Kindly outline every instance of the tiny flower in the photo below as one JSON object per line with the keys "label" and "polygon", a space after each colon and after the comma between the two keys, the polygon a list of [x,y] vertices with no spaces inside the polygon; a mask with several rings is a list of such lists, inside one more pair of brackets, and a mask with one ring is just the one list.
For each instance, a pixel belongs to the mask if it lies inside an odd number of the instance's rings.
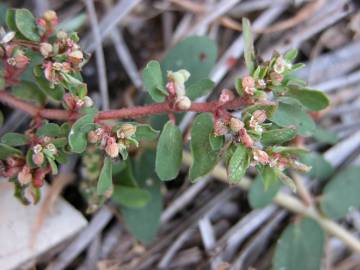
{"label": "tiny flower", "polygon": [[234,100],[235,97],[232,91],[228,89],[223,89],[221,93],[219,98],[219,102],[222,104],[224,104],[230,101]]}
{"label": "tiny flower", "polygon": [[176,99],[175,103],[175,107],[178,109],[183,110],[188,110],[191,106],[191,100],[186,96],[178,96]]}
{"label": "tiny flower", "polygon": [[223,120],[219,119],[217,119],[214,124],[214,132],[215,136],[221,136],[227,134],[228,130],[228,128],[224,122]]}
{"label": "tiny flower", "polygon": [[76,102],[76,107],[79,108],[83,107],[85,104],[84,100],[80,99],[77,99]]}
{"label": "tiny flower", "polygon": [[42,152],[42,148],[43,149],[41,145],[39,144],[35,145],[33,148],[33,152],[36,154]]}
{"label": "tiny flower", "polygon": [[59,31],[56,36],[58,38],[56,39],[63,40],[67,39],[68,35],[65,31]]}
{"label": "tiny flower", "polygon": [[119,149],[118,145],[113,137],[109,137],[107,140],[106,144],[105,151],[110,157],[115,158],[119,155]]}
{"label": "tiny flower", "polygon": [[135,134],[136,132],[136,126],[128,123],[125,123],[118,129],[116,133],[118,138],[121,139],[129,138]]}
{"label": "tiny flower", "polygon": [[266,152],[259,149],[255,149],[254,148],[253,153],[254,160],[262,164],[263,165],[269,164],[270,162],[270,160],[268,154]]}
{"label": "tiny flower", "polygon": [[52,69],[56,71],[61,71],[63,68],[63,64],[59,62],[56,62],[52,64]]}
{"label": "tiny flower", "polygon": [[81,63],[83,60],[83,53],[79,50],[75,50],[68,54],[68,59],[70,63],[71,61],[71,63],[76,65]]}
{"label": "tiny flower", "polygon": [[101,136],[104,134],[104,130],[101,128],[97,128],[95,131],[96,135],[100,137]]}
{"label": "tiny flower", "polygon": [[89,131],[87,137],[89,142],[95,144],[93,143],[97,143],[99,141],[100,137],[101,136],[98,136],[94,130],[90,130],[92,131]]}
{"label": "tiny flower", "polygon": [[278,85],[282,82],[283,78],[283,75],[279,73],[275,72],[271,72],[270,75],[271,80],[274,85]]}
{"label": "tiny flower", "polygon": [[245,93],[249,95],[253,95],[254,94],[255,86],[255,81],[251,76],[247,76],[242,79],[242,86]]}
{"label": "tiny flower", "polygon": [[245,146],[249,148],[250,148],[254,145],[254,141],[252,139],[248,134],[245,128],[241,128],[239,132],[239,138],[240,140],[244,145]]}
{"label": "tiny flower", "polygon": [[45,57],[47,57],[52,53],[53,49],[52,45],[48,43],[44,42],[40,44],[40,53]]}
{"label": "tiny flower", "polygon": [[282,58],[284,57],[279,56],[276,60],[274,66],[274,70],[275,72],[280,74],[284,72],[285,71],[286,63],[284,59]]}
{"label": "tiny flower", "polygon": [[37,152],[39,153],[35,153],[32,155],[32,159],[35,165],[40,166],[43,164],[44,160],[44,156],[43,152]]}
{"label": "tiny flower", "polygon": [[177,96],[185,96],[185,83],[188,79],[190,77],[190,73],[186,70],[184,69],[182,69],[175,72],[169,71],[168,70],[167,77],[169,81],[173,81],[175,85],[175,91]]}
{"label": "tiny flower", "polygon": [[260,89],[264,89],[266,88],[266,84],[265,80],[261,79],[258,79],[256,82],[256,87]]}
{"label": "tiny flower", "polygon": [[236,133],[240,131],[244,126],[244,124],[240,119],[232,117],[230,120],[230,126],[229,124],[231,131],[232,131]]}
{"label": "tiny flower", "polygon": [[48,10],[44,12],[43,17],[46,21],[51,22],[55,20],[57,20],[57,15],[55,11],[51,10]]}
{"label": "tiny flower", "polygon": [[83,98],[84,104],[84,106],[87,107],[92,107],[94,104],[93,100],[88,96],[86,96]]}
{"label": "tiny flower", "polygon": [[16,61],[15,57],[11,57],[7,59],[7,64],[9,64],[11,66],[15,66],[16,65]]}
{"label": "tiny flower", "polygon": [[58,151],[55,145],[51,143],[50,143],[46,145],[46,148],[51,154],[56,155]]}
{"label": "tiny flower", "polygon": [[18,180],[21,185],[25,185],[30,183],[32,180],[32,176],[31,171],[29,166],[25,165],[19,173],[18,176]]}

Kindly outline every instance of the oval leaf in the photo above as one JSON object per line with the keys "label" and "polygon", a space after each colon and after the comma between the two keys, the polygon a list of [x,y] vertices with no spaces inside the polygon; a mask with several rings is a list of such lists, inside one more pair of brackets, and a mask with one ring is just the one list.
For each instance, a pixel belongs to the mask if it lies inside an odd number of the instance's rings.
{"label": "oval leaf", "polygon": [[150,200],[151,200],[151,196],[149,192],[146,190],[138,188],[125,186],[117,185],[114,187],[114,191],[112,197],[113,201],[121,205],[126,206],[132,208],[140,208],[145,207]]}
{"label": "oval leaf", "polygon": [[7,157],[14,156],[19,156],[23,153],[18,149],[14,148],[8,145],[1,143],[0,144],[0,160],[6,160]]}
{"label": "oval leaf", "polygon": [[328,97],[323,93],[319,91],[315,90],[305,89],[301,89],[293,87],[292,87],[287,91],[287,96],[294,98],[299,101],[303,106],[312,111],[319,111],[324,109],[328,106],[330,102]]}
{"label": "oval leaf", "polygon": [[162,102],[168,94],[168,93],[164,87],[163,79],[162,74],[161,68],[159,62],[155,61],[150,61],[146,66],[143,71],[143,82],[145,87],[154,101],[158,102]]}
{"label": "oval leaf", "polygon": [[97,185],[97,193],[101,195],[108,191],[112,186],[112,161],[110,157],[105,157],[103,166],[101,170]]}
{"label": "oval leaf", "polygon": [[181,166],[182,156],[182,152],[183,146],[181,130],[170,121],[168,121],[165,125],[159,139],[157,147],[156,154],[155,170],[160,179],[164,181],[169,180],[176,178],[179,172]]}
{"label": "oval leaf", "polygon": [[230,182],[235,183],[240,181],[245,174],[250,164],[250,157],[248,149],[243,145],[239,144],[236,149],[231,158],[229,162],[228,169],[228,177]]}
{"label": "oval leaf", "polygon": [[307,218],[296,224],[289,225],[282,234],[277,244],[275,254],[273,258],[273,270],[282,270],[286,269],[297,270],[317,270],[321,269],[321,260],[323,253],[325,236],[321,227],[313,220]]}
{"label": "oval leaf", "polygon": [[333,219],[337,219],[345,217],[349,211],[360,207],[359,193],[360,187],[359,174],[360,176],[360,167],[351,167],[342,171],[333,178],[325,187],[323,191],[323,195],[321,199],[321,207],[326,215]]}
{"label": "oval leaf", "polygon": [[210,142],[208,138],[213,131],[213,122],[211,114],[206,113],[202,113],[195,118],[192,125],[191,134],[191,151],[193,159],[193,163],[190,168],[189,173],[189,177],[192,182],[200,177],[205,175],[211,171],[216,164],[218,160],[218,154],[219,152],[212,149]]}
{"label": "oval leaf", "polygon": [[9,132],[2,136],[1,141],[4,145],[5,144],[12,146],[20,146],[24,145],[28,143],[28,139],[25,135],[18,133],[13,132]]}
{"label": "oval leaf", "polygon": [[282,144],[291,140],[296,137],[296,129],[292,128],[283,128],[281,129],[276,129],[265,131],[262,133],[261,142],[264,146],[267,146],[277,144]]}
{"label": "oval leaf", "polygon": [[69,144],[72,152],[79,153],[80,153],[84,152],[87,146],[87,132],[88,132],[93,128],[94,124],[93,122],[95,114],[86,114],[78,119],[73,125],[69,133],[68,138]]}
{"label": "oval leaf", "polygon": [[40,37],[37,31],[37,27],[36,22],[34,17],[30,11],[26,9],[16,9],[15,12],[15,23],[18,30],[23,36],[29,40],[34,41],[40,41]]}

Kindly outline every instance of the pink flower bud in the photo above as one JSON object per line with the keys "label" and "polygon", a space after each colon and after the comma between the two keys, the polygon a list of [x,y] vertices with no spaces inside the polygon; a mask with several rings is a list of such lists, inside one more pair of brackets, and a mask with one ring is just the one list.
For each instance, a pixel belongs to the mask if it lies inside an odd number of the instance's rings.
{"label": "pink flower bud", "polygon": [[39,17],[36,21],[36,24],[45,30],[47,26],[47,24],[45,20],[46,19],[40,18]]}
{"label": "pink flower bud", "polygon": [[234,100],[235,97],[232,91],[228,89],[223,89],[220,95],[219,100],[220,104],[224,104],[230,101]]}
{"label": "pink flower bud", "polygon": [[270,160],[268,154],[266,152],[259,149],[255,149],[254,148],[253,153],[254,160],[264,165],[269,164],[270,162]]}
{"label": "pink flower bud", "polygon": [[6,160],[7,165],[10,167],[18,167],[23,165],[24,164],[24,160],[16,157],[8,157]]}
{"label": "pink flower bud", "polygon": [[106,143],[105,151],[110,157],[115,158],[119,155],[119,148],[114,138],[113,137],[109,137],[107,140],[107,145]]}
{"label": "pink flower bud", "polygon": [[31,171],[29,166],[25,165],[19,173],[18,176],[18,180],[21,185],[25,185],[30,183],[32,180],[32,176]]}
{"label": "pink flower bud", "polygon": [[63,40],[67,39],[68,35],[65,31],[59,31],[56,36],[57,38],[58,39]]}
{"label": "pink flower bud", "polygon": [[239,119],[232,117],[230,120],[230,127],[231,131],[232,131],[236,133],[240,131],[240,129],[242,129],[244,127],[244,123]]}
{"label": "pink flower bud", "polygon": [[83,53],[79,50],[75,50],[68,54],[68,58],[69,62],[76,65],[81,63],[83,60]]}
{"label": "pink flower bud", "polygon": [[47,169],[44,169],[40,168],[36,170],[33,176],[32,183],[34,187],[38,188],[42,187],[44,183],[44,179],[47,173]]}
{"label": "pink flower bud", "polygon": [[242,79],[242,87],[245,93],[249,95],[254,95],[255,85],[255,81],[251,76],[247,76]]}
{"label": "pink flower bud", "polygon": [[65,93],[63,97],[64,102],[66,105],[70,110],[74,110],[76,107],[76,102],[73,95],[69,93]]}
{"label": "pink flower bud", "polygon": [[239,132],[239,137],[240,141],[244,144],[243,145],[249,148],[253,147],[254,143],[252,139],[248,134],[246,129],[245,128],[241,128]]}
{"label": "pink flower bud", "polygon": [[188,110],[191,106],[191,100],[186,96],[178,96],[176,99],[175,103],[175,107],[180,110]]}
{"label": "pink flower bud", "polygon": [[15,59],[16,65],[15,63],[16,68],[20,69],[24,69],[28,64],[29,62],[29,58],[27,56],[20,54],[16,56],[15,55]]}
{"label": "pink flower bud", "polygon": [[55,11],[52,10],[48,10],[44,12],[43,17],[46,21],[50,22],[56,20],[57,20],[57,15]]}
{"label": "pink flower bud", "polygon": [[100,138],[96,133],[95,131],[91,130],[90,132],[89,130],[87,137],[89,142],[95,144],[93,143],[97,143],[98,142]]}
{"label": "pink flower bud", "polygon": [[44,154],[41,152],[37,152],[39,153],[35,153],[32,155],[32,159],[35,165],[37,165],[39,167],[43,164],[44,160]]}
{"label": "pink flower bud", "polygon": [[174,81],[168,81],[166,85],[166,88],[169,93],[174,96],[176,95],[175,85]]}

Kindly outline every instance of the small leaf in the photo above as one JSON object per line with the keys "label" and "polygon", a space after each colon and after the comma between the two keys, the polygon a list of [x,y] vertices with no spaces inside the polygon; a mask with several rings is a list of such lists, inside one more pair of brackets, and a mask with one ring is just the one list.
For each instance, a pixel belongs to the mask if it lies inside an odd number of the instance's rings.
{"label": "small leaf", "polygon": [[13,95],[23,100],[29,101],[33,101],[39,105],[43,105],[46,101],[46,97],[43,92],[39,90],[37,86],[33,83],[28,81],[21,81],[21,83],[17,85],[12,87],[11,92]]}
{"label": "small leaf", "polygon": [[12,146],[20,146],[25,145],[28,143],[28,139],[25,135],[18,133],[13,132],[9,132],[2,136],[1,141],[1,143],[6,144]]}
{"label": "small leaf", "polygon": [[275,254],[273,258],[273,270],[281,270],[285,269],[298,270],[317,270],[321,269],[321,260],[323,255],[324,249],[325,234],[319,224],[313,220],[308,218],[305,218],[298,223],[290,225],[285,229],[277,243]]}
{"label": "small leaf", "polygon": [[72,152],[79,153],[80,153],[84,152],[87,146],[87,132],[88,132],[92,129],[93,129],[95,124],[93,122],[95,114],[86,114],[78,119],[73,125],[69,133],[68,138],[69,144]]}
{"label": "small leaf", "polygon": [[[279,190],[281,186],[280,182],[276,181],[271,185],[267,188],[265,188],[265,182],[273,182],[273,180],[268,180],[268,176],[272,178],[274,176],[271,172],[271,174],[264,174],[262,175],[259,173],[255,180],[252,184],[249,191],[248,195],[248,199],[250,204],[252,208],[256,209],[257,208],[262,208],[270,204],[271,203],[273,198]],[[277,179],[276,175],[275,174],[276,179],[275,180]]]}
{"label": "small leaf", "polygon": [[46,80],[46,78],[42,76],[38,77],[35,76],[35,78],[36,82],[39,87],[40,90],[47,96],[56,101],[61,101],[63,98],[65,91],[63,87],[59,85],[56,85],[52,88],[51,89],[50,82]]}
{"label": "small leaf", "polygon": [[18,149],[12,147],[6,144],[0,143],[0,160],[6,160],[7,157],[14,156],[21,156],[22,154],[22,152]]}
{"label": "small leaf", "polygon": [[15,23],[15,10],[17,9],[8,9],[6,12],[6,23],[7,25],[12,31],[17,32],[18,32],[18,30]]}
{"label": "small leaf", "polygon": [[275,146],[271,148],[272,152],[277,153],[287,154],[292,155],[299,155],[308,153],[310,151],[307,149],[298,147],[286,146]]}
{"label": "small leaf", "polygon": [[280,101],[278,109],[275,113],[270,119],[274,123],[282,127],[288,127],[295,126],[297,130],[297,133],[303,136],[308,136],[312,134],[316,127],[314,122],[308,114],[302,110],[300,106],[296,104],[288,104]]}
{"label": "small leaf", "polygon": [[228,169],[228,178],[231,183],[236,183],[240,181],[242,181],[241,180],[245,174],[250,164],[250,158],[249,151],[244,145],[240,144],[239,144],[236,149],[229,162]]}
{"label": "small leaf", "polygon": [[312,111],[319,111],[325,109],[330,103],[329,99],[325,94],[321,92],[316,90],[304,89],[300,89],[296,87],[290,87],[286,95],[296,99],[301,102],[302,105],[308,109]]}
{"label": "small leaf", "polygon": [[62,131],[60,126],[54,123],[45,123],[37,130],[36,135],[40,137],[42,136],[57,137],[63,135],[65,135]]}
{"label": "small leaf", "polygon": [[293,62],[297,56],[298,52],[299,51],[295,48],[292,49],[286,52],[284,56],[284,60],[289,63]]}
{"label": "small leaf", "polygon": [[34,17],[30,11],[26,9],[16,9],[15,12],[15,21],[16,27],[21,34],[27,39],[33,41],[40,41],[40,37],[37,31],[37,27],[36,22]]}
{"label": "small leaf", "polygon": [[143,82],[145,87],[154,101],[159,102],[163,102],[168,94],[168,93],[164,87],[164,85],[161,68],[159,62],[155,61],[150,61],[146,66],[143,71]]}
{"label": "small leaf", "polygon": [[101,195],[107,192],[112,186],[112,161],[110,157],[105,157],[103,166],[101,170],[97,185],[97,192],[100,196]]}
{"label": "small leaf", "polygon": [[317,153],[313,152],[314,153],[309,153],[305,155],[301,155],[301,162],[302,162],[307,165],[312,167],[310,171],[307,174],[310,178],[319,180],[320,181],[326,180],[328,178],[334,173],[334,169],[330,163],[321,155]]}
{"label": "small leaf", "polygon": [[334,132],[329,130],[327,130],[317,127],[313,133],[313,136],[318,142],[332,144],[336,144],[339,139],[338,135]]}
{"label": "small leaf", "polygon": [[58,169],[57,165],[52,157],[47,157],[47,159],[49,163],[51,170],[51,171],[53,175],[57,175],[58,173]]}
{"label": "small leaf", "polygon": [[275,113],[277,109],[277,105],[275,104],[255,104],[257,105],[253,105],[249,106],[243,110],[243,113],[249,113],[251,114],[257,110],[264,110],[266,113],[267,118],[270,118]]}
{"label": "small leaf", "polygon": [[164,75],[168,70],[175,71],[182,69],[185,69],[190,72],[191,75],[186,84],[190,86],[195,83],[207,77],[215,64],[217,56],[217,47],[215,42],[209,38],[205,36],[192,36],[183,40],[177,44],[174,48],[170,49],[164,58],[161,64]]}
{"label": "small leaf", "polygon": [[280,129],[276,129],[265,131],[262,133],[261,142],[264,146],[267,146],[277,144],[282,144],[291,140],[296,137],[296,129],[292,128],[282,128]]}
{"label": "small leaf", "polygon": [[136,124],[136,129],[135,138],[140,141],[141,140],[156,140],[160,132],[157,130],[153,129],[150,125],[142,124],[138,124],[137,126]]}
{"label": "small leaf", "polygon": [[323,191],[323,195],[321,198],[321,207],[327,216],[333,219],[337,219],[345,217],[350,211],[356,209],[360,207],[359,193],[360,187],[359,174],[360,176],[360,167],[349,167],[337,174],[325,187]]}
{"label": "small leaf", "polygon": [[244,43],[244,53],[245,63],[248,70],[249,74],[252,74],[254,70],[255,66],[255,53],[251,28],[250,22],[247,18],[243,18],[242,20],[242,24]]}
{"label": "small leaf", "polygon": [[225,137],[223,136],[215,136],[213,132],[209,134],[209,140],[212,150],[218,151],[219,150],[223,147],[225,141]]}
{"label": "small leaf", "polygon": [[141,208],[146,206],[147,204],[151,200],[151,196],[149,192],[146,190],[138,188],[117,185],[114,187],[114,191],[112,197],[113,201],[118,204],[132,208]]}
{"label": "small leaf", "polygon": [[205,175],[211,171],[216,164],[218,160],[218,151],[213,150],[209,141],[209,136],[213,131],[213,120],[211,114],[207,113],[202,113],[197,116],[194,120],[192,125],[191,134],[191,150],[193,161],[189,171],[189,177],[191,181],[194,181],[200,177]]}
{"label": "small leaf", "polygon": [[201,80],[196,82],[187,87],[186,91],[186,95],[192,100],[198,99],[197,98],[205,95],[211,91],[214,87],[214,82],[208,79],[203,79]]}
{"label": "small leaf", "polygon": [[160,179],[164,181],[169,180],[176,178],[178,174],[181,167],[183,145],[182,138],[181,130],[170,121],[168,121],[165,125],[159,139],[156,152],[155,170]]}

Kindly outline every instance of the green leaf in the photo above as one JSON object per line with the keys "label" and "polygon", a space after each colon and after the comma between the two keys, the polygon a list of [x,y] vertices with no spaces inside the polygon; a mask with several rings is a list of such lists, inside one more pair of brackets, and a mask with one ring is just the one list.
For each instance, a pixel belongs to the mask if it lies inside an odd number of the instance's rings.
{"label": "green leaf", "polygon": [[215,136],[213,132],[209,134],[209,140],[212,150],[216,150],[214,151],[220,150],[223,146],[225,141],[225,137],[223,136]]}
{"label": "green leaf", "polygon": [[218,151],[213,150],[209,141],[209,136],[213,131],[213,120],[211,114],[207,113],[202,113],[197,116],[194,120],[192,125],[191,134],[191,150],[193,161],[189,171],[189,177],[191,181],[194,181],[200,177],[205,175],[211,171],[216,164],[218,160]]}
{"label": "green leaf", "polygon": [[42,136],[57,137],[63,135],[65,135],[59,125],[54,123],[45,123],[37,130],[36,135],[40,137]]}
{"label": "green leaf", "polygon": [[282,128],[280,129],[276,129],[265,131],[262,133],[261,142],[264,146],[267,146],[277,144],[282,144],[291,140],[296,137],[296,129],[292,128]]}
{"label": "green leaf", "polygon": [[297,133],[303,136],[310,136],[316,127],[314,122],[308,114],[302,110],[301,106],[296,104],[289,104],[282,102],[280,102],[277,110],[274,115],[269,119],[279,126],[284,127],[289,127],[293,126],[297,128]]}
{"label": "green leaf", "polygon": [[181,130],[170,121],[168,121],[165,125],[159,139],[156,152],[155,170],[160,179],[164,181],[169,180],[176,178],[180,170],[181,166],[183,145],[182,138]]}
{"label": "green leaf", "polygon": [[11,91],[13,95],[23,100],[29,101],[33,101],[38,104],[41,105],[45,104],[46,98],[46,97],[43,92],[39,90],[37,86],[33,83],[28,81],[21,81],[21,83],[12,87]]}
{"label": "green leaf", "polygon": [[151,200],[151,196],[149,192],[146,190],[138,188],[117,185],[114,187],[114,191],[112,197],[113,201],[118,204],[132,208],[141,208],[145,206]]}
{"label": "green leaf", "polygon": [[290,87],[286,95],[291,97],[294,98],[300,102],[303,106],[312,111],[319,111],[325,109],[330,103],[329,99],[325,94],[321,92],[316,90],[304,89],[300,89],[296,87]]}
{"label": "green leaf", "polygon": [[[277,181],[277,178],[275,173],[273,169],[272,172],[264,172],[261,174],[259,173],[255,180],[252,184],[249,191],[248,195],[248,199],[250,204],[252,208],[256,209],[257,208],[262,208],[272,203],[273,198],[279,190],[281,186],[281,182]],[[269,182],[273,183],[267,188],[265,187],[266,183],[271,183]]]}
{"label": "green leaf", "polygon": [[228,178],[231,183],[235,183],[240,182],[243,177],[245,174],[250,164],[250,158],[249,151],[244,145],[240,144],[239,144],[236,149],[229,162],[228,169]]}
{"label": "green leaf", "polygon": [[53,175],[57,175],[58,173],[58,169],[57,165],[52,157],[47,156],[47,159],[49,163],[51,170],[51,171]]}
{"label": "green leaf", "polygon": [[137,125],[136,126],[136,131],[135,136],[136,140],[156,140],[160,132],[157,130],[153,129],[150,125],[143,124],[139,124]]}
{"label": "green leaf", "polygon": [[161,64],[164,75],[168,70],[175,71],[182,69],[185,69],[190,72],[191,76],[186,83],[189,86],[203,79],[208,77],[208,75],[215,64],[217,55],[217,50],[216,43],[212,40],[205,36],[193,36],[187,38],[180,42],[166,54]]}
{"label": "green leaf", "polygon": [[190,85],[186,90],[186,95],[192,100],[198,99],[197,98],[205,95],[211,91],[214,87],[214,82],[208,79],[203,79],[201,80],[196,82]]}
{"label": "green leaf", "polygon": [[273,104],[265,104],[267,105],[261,104],[255,104],[257,105],[253,105],[249,106],[243,110],[243,113],[249,113],[251,114],[257,110],[263,110],[266,112],[267,118],[268,118],[272,117],[274,113],[275,113],[277,109],[277,105]]}
{"label": "green leaf", "polygon": [[321,155],[317,153],[313,152],[301,156],[301,162],[307,165],[312,167],[312,168],[307,174],[310,178],[319,180],[320,181],[326,180],[328,178],[334,173],[334,169],[330,163]]}
{"label": "green leaf", "polygon": [[100,196],[101,195],[107,192],[112,186],[112,161],[110,157],[105,157],[104,160],[103,166],[100,172],[100,173],[97,185],[97,192]]}
{"label": "green leaf", "polygon": [[27,39],[33,41],[40,41],[40,37],[37,31],[37,27],[36,22],[34,17],[30,11],[26,9],[16,9],[15,12],[15,21],[16,27],[21,34]]}
{"label": "green leaf", "polygon": [[337,219],[345,217],[350,210],[356,209],[360,207],[360,201],[359,197],[360,183],[359,179],[360,171],[360,167],[349,167],[336,175],[325,187],[323,191],[323,195],[321,198],[321,207],[327,216],[333,219]]}
{"label": "green leaf", "polygon": [[16,9],[8,9],[6,13],[6,23],[7,25],[12,31],[17,32],[18,32],[18,30],[15,23],[15,13]]}
{"label": "green leaf", "polygon": [[23,134],[13,132],[9,132],[2,136],[1,141],[1,143],[6,144],[12,146],[19,146],[26,145],[28,142],[28,138]]}
{"label": "green leaf", "polygon": [[297,56],[298,52],[299,51],[295,48],[294,48],[292,49],[291,49],[285,53],[284,58],[285,61],[289,63],[293,62]]}
{"label": "green leaf", "polygon": [[143,82],[145,87],[154,101],[159,102],[163,102],[168,94],[168,93],[164,87],[164,85],[161,68],[159,62],[155,61],[150,61],[146,66],[143,71]]}
{"label": "green leaf", "polygon": [[151,194],[151,199],[143,208],[131,208],[124,206],[121,207],[122,214],[128,230],[139,240],[146,244],[147,244],[154,240],[160,225],[160,218],[162,210],[162,195],[160,191],[160,181],[154,172],[155,151],[146,150],[141,156],[137,156],[137,158],[134,162],[134,175],[138,184],[141,189],[146,190]]}
{"label": "green leaf", "polygon": [[306,154],[310,151],[307,149],[298,147],[286,146],[275,146],[270,149],[275,153],[279,153],[293,155],[297,155]]}
{"label": "green leaf", "polygon": [[35,77],[36,82],[39,87],[40,90],[47,96],[56,101],[60,101],[62,100],[65,93],[65,91],[63,87],[59,85],[56,85],[52,88],[51,89],[50,83],[43,75],[39,77]]}
{"label": "green leaf", "polygon": [[243,18],[242,20],[242,24],[244,43],[244,53],[245,63],[248,70],[249,74],[252,74],[254,70],[255,66],[255,53],[251,28],[250,22],[247,18]]}
{"label": "green leaf", "polygon": [[339,139],[338,135],[334,132],[329,130],[327,130],[317,127],[313,133],[313,136],[318,142],[332,144],[336,144]]}
{"label": "green leaf", "polygon": [[298,223],[290,225],[285,229],[277,243],[275,254],[273,258],[273,270],[282,270],[286,269],[293,270],[317,270],[321,269],[321,261],[324,250],[325,235],[321,227],[313,219],[305,218]]}
{"label": "green leaf", "polygon": [[87,114],[79,118],[73,125],[69,133],[68,138],[69,144],[72,152],[79,153],[80,153],[84,152],[87,146],[87,132],[88,132],[92,129],[93,129],[95,124],[93,122],[95,114],[91,113],[93,114]]}
{"label": "green leaf", "polygon": [[18,149],[12,147],[6,144],[0,143],[0,160],[6,160],[7,157],[14,156],[21,156],[22,154],[22,152]]}

